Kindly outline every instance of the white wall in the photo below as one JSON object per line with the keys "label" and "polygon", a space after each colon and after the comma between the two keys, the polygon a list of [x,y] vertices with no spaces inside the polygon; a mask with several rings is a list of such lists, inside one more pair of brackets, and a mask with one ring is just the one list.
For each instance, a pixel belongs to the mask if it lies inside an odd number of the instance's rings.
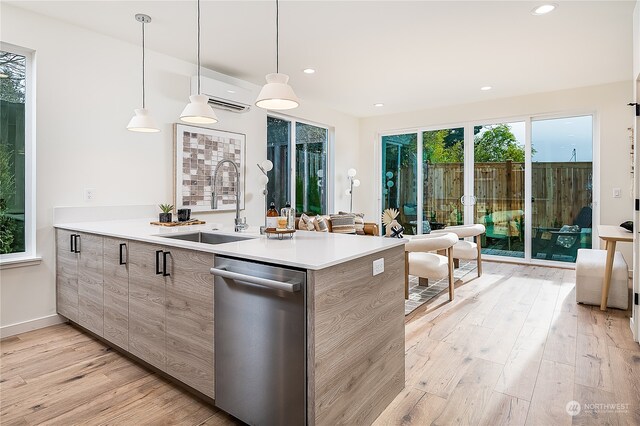
{"label": "white wall", "polygon": [[635,5],[633,17],[633,74],[634,80],[640,80],[640,0],[638,0]]}
{"label": "white wall", "polygon": [[[173,126],[187,102],[190,91],[190,79],[197,71],[195,65],[151,51],[147,51],[147,105],[163,131],[158,134],[137,134],[126,130],[126,125],[141,102],[140,69],[140,46],[127,43],[14,7],[3,4],[0,25],[2,41],[34,50],[36,59],[37,173],[37,254],[43,258],[41,265],[2,270],[0,286],[0,327],[55,315],[55,275],[53,206],[115,205],[145,205],[171,201],[173,197]],[[255,225],[262,223],[264,211],[256,164],[266,159],[266,113],[257,107],[242,115],[217,110],[220,121],[213,128],[243,133],[247,135],[246,200],[245,214],[249,223]],[[337,208],[344,205],[342,182],[356,152],[353,147],[358,139],[358,119],[311,104],[303,100],[303,107],[293,115],[334,127],[336,149],[343,152],[336,160]],[[210,222],[233,223],[233,212],[197,215]],[[258,91],[257,86],[205,70],[204,75]],[[95,198],[91,203],[83,200],[83,188],[95,188]]]}
{"label": "white wall", "polygon": [[[374,153],[379,151],[379,133],[392,130],[409,129],[430,126],[454,124],[473,121],[558,113],[595,112],[599,135],[594,135],[599,144],[594,151],[594,157],[600,150],[600,211],[599,220],[601,224],[618,224],[632,218],[632,179],[630,173],[631,161],[628,128],[633,126],[633,110],[626,105],[633,96],[633,86],[631,80],[611,84],[474,103],[386,116],[361,119],[360,134],[360,167],[367,190],[357,192],[355,204],[365,212],[365,217],[375,217],[379,215],[378,201],[379,197],[373,183],[379,177]],[[631,244],[619,244],[629,265],[632,265]],[[612,198],[613,187],[622,188],[622,198],[616,199]]]}

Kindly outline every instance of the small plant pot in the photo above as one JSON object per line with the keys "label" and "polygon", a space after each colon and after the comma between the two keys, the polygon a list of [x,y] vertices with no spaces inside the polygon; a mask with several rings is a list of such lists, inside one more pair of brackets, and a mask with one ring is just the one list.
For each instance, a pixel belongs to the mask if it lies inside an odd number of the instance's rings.
{"label": "small plant pot", "polygon": [[159,213],[159,222],[164,223],[172,222],[172,213]]}

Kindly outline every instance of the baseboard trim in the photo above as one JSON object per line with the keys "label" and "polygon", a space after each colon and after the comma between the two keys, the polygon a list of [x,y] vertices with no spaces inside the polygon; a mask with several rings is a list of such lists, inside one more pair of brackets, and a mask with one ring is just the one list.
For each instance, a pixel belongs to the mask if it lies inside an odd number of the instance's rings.
{"label": "baseboard trim", "polygon": [[56,314],[39,318],[23,322],[0,327],[0,338],[4,338],[46,327],[62,323],[67,322],[66,318]]}

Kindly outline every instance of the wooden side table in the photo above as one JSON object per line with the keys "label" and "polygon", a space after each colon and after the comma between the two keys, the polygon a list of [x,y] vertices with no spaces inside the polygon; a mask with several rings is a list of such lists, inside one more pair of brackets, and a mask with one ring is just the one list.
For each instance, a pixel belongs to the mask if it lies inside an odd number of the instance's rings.
{"label": "wooden side table", "polygon": [[633,232],[630,232],[619,226],[603,225],[598,225],[599,238],[606,242],[607,257],[605,267],[605,274],[602,287],[601,303],[600,308],[602,311],[607,309],[608,293],[610,288],[613,264],[616,247],[617,242],[633,242]]}

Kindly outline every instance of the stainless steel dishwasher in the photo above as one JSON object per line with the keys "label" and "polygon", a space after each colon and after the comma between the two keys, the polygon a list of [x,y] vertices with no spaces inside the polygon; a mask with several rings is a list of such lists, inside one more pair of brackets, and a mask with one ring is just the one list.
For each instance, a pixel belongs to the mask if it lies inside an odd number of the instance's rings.
{"label": "stainless steel dishwasher", "polygon": [[211,272],[214,276],[214,318],[215,402],[218,407],[250,425],[282,425],[293,426],[306,424],[306,272],[219,256],[216,256]]}

